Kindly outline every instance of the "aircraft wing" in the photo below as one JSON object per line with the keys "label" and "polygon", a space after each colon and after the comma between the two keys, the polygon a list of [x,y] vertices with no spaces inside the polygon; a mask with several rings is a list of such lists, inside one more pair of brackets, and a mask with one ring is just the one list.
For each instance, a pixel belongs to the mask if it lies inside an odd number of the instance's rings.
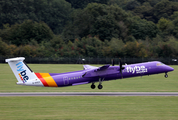
{"label": "aircraft wing", "polygon": [[83,75],[83,77],[94,77],[104,75],[108,74],[107,73],[105,70],[108,68],[109,68],[110,65],[103,65],[105,66],[97,67],[92,66],[91,68],[91,65],[89,69],[88,67],[88,71],[86,71]]}
{"label": "aircraft wing", "polygon": [[99,67],[97,67],[89,65],[83,65],[84,69],[87,70],[91,69],[95,69],[95,71],[101,71],[106,69],[111,65],[106,65]]}
{"label": "aircraft wing", "polygon": [[95,71],[101,71],[106,69],[111,65],[105,65],[100,67]]}
{"label": "aircraft wing", "polygon": [[83,65],[83,66],[85,70],[94,69],[99,68],[94,66],[88,65]]}

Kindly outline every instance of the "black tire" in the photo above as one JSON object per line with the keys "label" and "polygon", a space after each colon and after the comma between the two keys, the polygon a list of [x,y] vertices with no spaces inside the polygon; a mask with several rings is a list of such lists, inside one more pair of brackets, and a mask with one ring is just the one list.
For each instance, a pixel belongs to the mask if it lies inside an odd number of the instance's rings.
{"label": "black tire", "polygon": [[166,73],[164,77],[167,78],[168,78],[168,75]]}
{"label": "black tire", "polygon": [[102,89],[104,87],[102,85],[98,85],[98,89]]}
{"label": "black tire", "polygon": [[91,85],[91,89],[95,89],[96,86],[93,84]]}

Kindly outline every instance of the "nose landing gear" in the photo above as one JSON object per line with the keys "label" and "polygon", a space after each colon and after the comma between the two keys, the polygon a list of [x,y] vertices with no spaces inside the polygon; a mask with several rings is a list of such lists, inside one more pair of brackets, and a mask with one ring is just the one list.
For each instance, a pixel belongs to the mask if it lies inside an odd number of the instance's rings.
{"label": "nose landing gear", "polygon": [[164,76],[166,79],[168,76],[168,74],[166,72]]}

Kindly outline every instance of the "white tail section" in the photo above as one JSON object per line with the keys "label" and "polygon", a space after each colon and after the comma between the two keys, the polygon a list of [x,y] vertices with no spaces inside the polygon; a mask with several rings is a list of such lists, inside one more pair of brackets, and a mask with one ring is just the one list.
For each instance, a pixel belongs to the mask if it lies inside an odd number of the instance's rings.
{"label": "white tail section", "polygon": [[28,80],[37,79],[37,77],[31,69],[24,63],[24,59],[26,58],[23,57],[16,57],[18,58],[13,58],[7,59],[4,61],[8,62],[8,63],[12,70],[18,81],[18,83],[26,83]]}

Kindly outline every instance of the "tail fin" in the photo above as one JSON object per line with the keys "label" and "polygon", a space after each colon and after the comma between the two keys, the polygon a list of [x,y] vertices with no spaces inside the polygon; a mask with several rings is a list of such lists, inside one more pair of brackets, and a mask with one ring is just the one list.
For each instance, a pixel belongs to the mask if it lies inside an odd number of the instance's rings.
{"label": "tail fin", "polygon": [[18,81],[18,83],[24,83],[28,81],[28,80],[37,79],[37,78],[33,71],[24,63],[24,59],[26,58],[22,57],[16,57],[18,58],[13,58],[7,59],[4,61],[8,62],[8,63],[12,70]]}

